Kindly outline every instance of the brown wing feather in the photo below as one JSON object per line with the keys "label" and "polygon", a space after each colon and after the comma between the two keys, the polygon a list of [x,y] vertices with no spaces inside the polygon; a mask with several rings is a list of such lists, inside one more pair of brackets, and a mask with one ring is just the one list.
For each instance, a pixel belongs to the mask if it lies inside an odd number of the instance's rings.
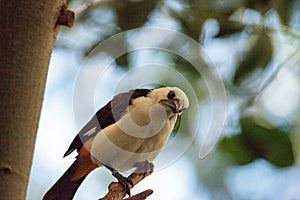
{"label": "brown wing feather", "polygon": [[91,161],[90,150],[93,139],[89,139],[84,145],[81,149],[77,158],[64,174],[60,177],[58,181],[49,189],[45,195],[44,194],[43,200],[72,200],[77,190],[81,184],[88,174],[100,165],[95,164]]}
{"label": "brown wing feather", "polygon": [[[72,200],[77,190],[87,175],[98,166],[92,162],[90,154],[90,149],[94,138],[97,133],[102,129],[114,123],[120,119],[127,109],[128,105],[130,105],[133,99],[143,96],[147,96],[147,94],[151,91],[147,89],[137,89],[137,90],[119,94],[114,97],[113,100],[108,103],[96,113],[93,117],[82,129],[74,139],[66,152],[64,156],[68,155],[76,149],[79,153],[75,161],[59,179],[48,191],[43,198],[43,200],[57,200],[61,199],[68,200]],[[85,134],[92,129],[96,129],[91,132],[91,134]]]}
{"label": "brown wing feather", "polygon": [[98,165],[93,163],[91,159],[90,153],[91,147],[93,140],[93,138],[92,138],[88,140],[80,150],[78,154],[76,167],[75,168],[74,172],[71,177],[71,180],[74,181],[80,180],[81,178],[86,176],[92,171],[98,167],[100,166]]}
{"label": "brown wing feather", "polygon": [[[151,90],[147,89],[135,89],[137,90],[132,90],[128,92],[118,94],[109,102],[103,107],[99,110],[97,112],[93,117],[81,130],[74,139],[68,149],[64,155],[64,157],[71,154],[76,148],[79,152],[84,143],[91,138],[95,137],[96,134],[102,129],[114,123],[119,120],[126,111],[128,106],[131,105],[132,100],[139,97],[143,96],[147,96]],[[95,131],[91,134],[86,134],[87,132],[96,127]]]}

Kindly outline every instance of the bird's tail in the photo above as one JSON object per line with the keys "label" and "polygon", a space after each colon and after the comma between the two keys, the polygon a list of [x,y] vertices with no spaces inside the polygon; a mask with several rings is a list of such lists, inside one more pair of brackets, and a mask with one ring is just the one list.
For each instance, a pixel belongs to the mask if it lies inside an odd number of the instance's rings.
{"label": "bird's tail", "polygon": [[78,160],[77,160],[73,162],[73,163],[68,169],[59,179],[49,190],[45,195],[44,194],[43,200],[72,200],[77,190],[87,175],[86,175],[74,180],[74,173],[76,172],[78,165]]}

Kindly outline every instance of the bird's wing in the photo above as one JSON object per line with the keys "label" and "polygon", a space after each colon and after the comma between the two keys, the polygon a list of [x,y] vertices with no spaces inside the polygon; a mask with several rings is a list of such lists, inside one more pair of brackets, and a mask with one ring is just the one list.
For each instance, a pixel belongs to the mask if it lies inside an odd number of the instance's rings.
{"label": "bird's wing", "polygon": [[147,96],[151,90],[147,89],[135,89],[137,90],[132,90],[128,92],[118,94],[109,102],[103,107],[99,110],[97,112],[88,123],[84,126],[73,140],[68,149],[64,155],[64,157],[72,153],[75,149],[80,150],[85,142],[91,138],[92,138],[103,129],[119,120],[126,112],[129,105],[131,105],[133,99],[143,96]]}

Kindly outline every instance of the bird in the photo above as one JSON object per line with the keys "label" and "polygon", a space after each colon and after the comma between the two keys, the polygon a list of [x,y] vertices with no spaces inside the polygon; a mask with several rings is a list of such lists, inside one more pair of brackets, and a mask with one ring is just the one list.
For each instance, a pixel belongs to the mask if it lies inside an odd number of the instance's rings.
{"label": "bird", "polygon": [[73,199],[77,190],[88,174],[97,168],[103,166],[110,170],[112,173],[124,187],[128,195],[130,195],[130,190],[128,184],[133,184],[119,173],[135,168],[140,163],[151,163],[156,158],[166,144],[170,136],[179,117],[189,106],[189,101],[187,96],[179,87],[163,87],[154,89],[136,89],[120,93],[114,96],[106,105],[99,109],[86,125],[80,130],[71,143],[64,155],[66,157],[76,150],[78,153],[74,162],[49,190],[44,195],[43,200]]}

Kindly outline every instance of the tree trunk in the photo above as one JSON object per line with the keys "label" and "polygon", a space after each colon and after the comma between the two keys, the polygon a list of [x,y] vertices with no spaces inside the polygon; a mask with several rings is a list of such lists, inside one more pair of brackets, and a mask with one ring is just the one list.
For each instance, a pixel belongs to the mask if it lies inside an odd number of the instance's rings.
{"label": "tree trunk", "polygon": [[47,72],[51,53],[54,46],[58,28],[55,28],[55,23],[60,13],[61,8],[64,4],[64,0],[46,0],[42,1],[26,0],[16,0],[8,1],[0,0],[0,27],[1,32],[0,37],[1,44],[0,61],[0,92],[1,94],[0,121],[0,198],[9,200],[16,199],[25,199],[26,195],[27,185],[31,166],[35,140],[41,108],[43,98]]}

